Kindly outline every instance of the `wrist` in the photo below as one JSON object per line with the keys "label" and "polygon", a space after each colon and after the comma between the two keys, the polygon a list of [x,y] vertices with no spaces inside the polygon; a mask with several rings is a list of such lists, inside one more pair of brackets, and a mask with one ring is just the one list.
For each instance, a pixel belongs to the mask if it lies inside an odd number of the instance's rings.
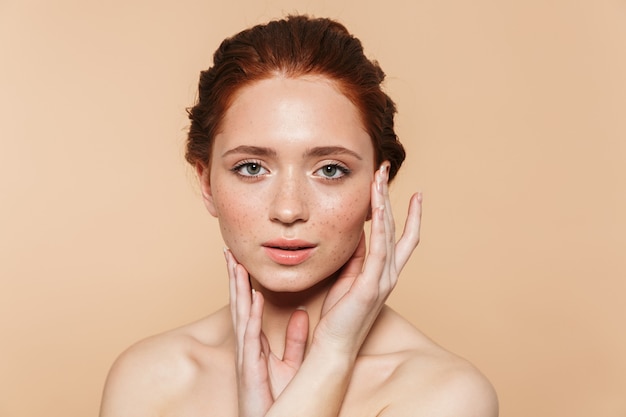
{"label": "wrist", "polygon": [[327,338],[321,339],[314,336],[307,354],[307,359],[310,358],[314,361],[320,360],[332,367],[335,367],[339,369],[346,367],[351,368],[353,365],[358,355],[359,347],[346,344],[344,340],[339,339],[334,340]]}

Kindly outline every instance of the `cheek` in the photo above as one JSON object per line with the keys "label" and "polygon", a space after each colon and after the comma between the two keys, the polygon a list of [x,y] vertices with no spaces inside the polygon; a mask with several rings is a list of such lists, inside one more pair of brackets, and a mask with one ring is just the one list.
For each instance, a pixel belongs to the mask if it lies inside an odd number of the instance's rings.
{"label": "cheek", "polygon": [[341,205],[337,208],[332,219],[327,221],[332,222],[332,227],[324,228],[328,233],[326,237],[327,241],[333,242],[332,254],[328,264],[344,265],[352,255],[357,247],[364,229],[364,225],[368,216],[370,205],[369,187],[366,193],[357,193],[345,195],[342,199]]}
{"label": "cheek", "polygon": [[258,222],[254,215],[260,211],[258,206],[248,199],[242,199],[241,194],[231,191],[223,191],[221,190],[213,195],[217,212],[217,216],[224,241],[229,246],[244,243],[249,240],[250,236],[254,234],[255,229],[254,225]]}
{"label": "cheek", "polygon": [[345,241],[346,243],[359,240],[366,220],[370,211],[370,203],[369,188],[365,188],[366,192],[350,192],[341,194],[338,198],[326,207],[322,208],[321,211],[324,215],[320,217],[320,225],[328,234]]}

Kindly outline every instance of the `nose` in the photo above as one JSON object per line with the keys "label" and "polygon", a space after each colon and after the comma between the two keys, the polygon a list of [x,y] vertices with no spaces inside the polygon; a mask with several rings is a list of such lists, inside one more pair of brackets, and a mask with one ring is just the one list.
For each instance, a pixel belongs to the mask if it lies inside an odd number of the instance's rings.
{"label": "nose", "polygon": [[297,178],[293,173],[285,173],[285,176],[280,176],[274,185],[274,196],[270,208],[270,220],[286,224],[290,224],[307,221],[309,217],[309,209],[307,201],[309,190],[307,189],[306,180]]}

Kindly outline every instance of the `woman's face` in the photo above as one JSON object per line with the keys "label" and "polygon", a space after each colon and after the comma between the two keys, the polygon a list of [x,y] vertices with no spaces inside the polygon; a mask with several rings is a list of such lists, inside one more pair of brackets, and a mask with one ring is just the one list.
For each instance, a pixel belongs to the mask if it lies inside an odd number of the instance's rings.
{"label": "woman's face", "polygon": [[236,258],[262,287],[275,292],[292,292],[305,290],[336,272],[350,258],[358,243],[370,208],[370,187],[374,172],[374,148],[362,124],[357,108],[326,77],[283,78],[279,76],[257,82],[238,91],[214,140],[209,174],[200,167],[205,202],[210,213],[218,218],[224,241]]}

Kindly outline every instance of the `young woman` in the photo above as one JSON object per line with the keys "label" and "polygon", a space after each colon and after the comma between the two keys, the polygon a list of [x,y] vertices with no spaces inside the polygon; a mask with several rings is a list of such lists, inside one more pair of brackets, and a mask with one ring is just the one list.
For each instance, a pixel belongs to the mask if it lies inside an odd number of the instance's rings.
{"label": "young woman", "polygon": [[[360,42],[335,21],[296,16],[248,29],[223,42],[215,54],[213,67],[201,74],[198,101],[189,112],[191,121],[186,159],[196,168],[207,210],[218,219],[225,244],[226,269],[230,282],[230,305],[197,322],[138,343],[120,356],[108,376],[100,417],[194,416],[423,416],[488,417],[497,415],[497,400],[491,385],[472,365],[437,346],[384,303],[419,240],[421,194],[412,195],[403,235],[396,241],[388,187],[404,159],[404,151],[395,134],[393,124],[395,105],[381,89],[384,74],[377,64],[365,58]],[[364,236],[364,222],[371,221],[371,234]]]}

